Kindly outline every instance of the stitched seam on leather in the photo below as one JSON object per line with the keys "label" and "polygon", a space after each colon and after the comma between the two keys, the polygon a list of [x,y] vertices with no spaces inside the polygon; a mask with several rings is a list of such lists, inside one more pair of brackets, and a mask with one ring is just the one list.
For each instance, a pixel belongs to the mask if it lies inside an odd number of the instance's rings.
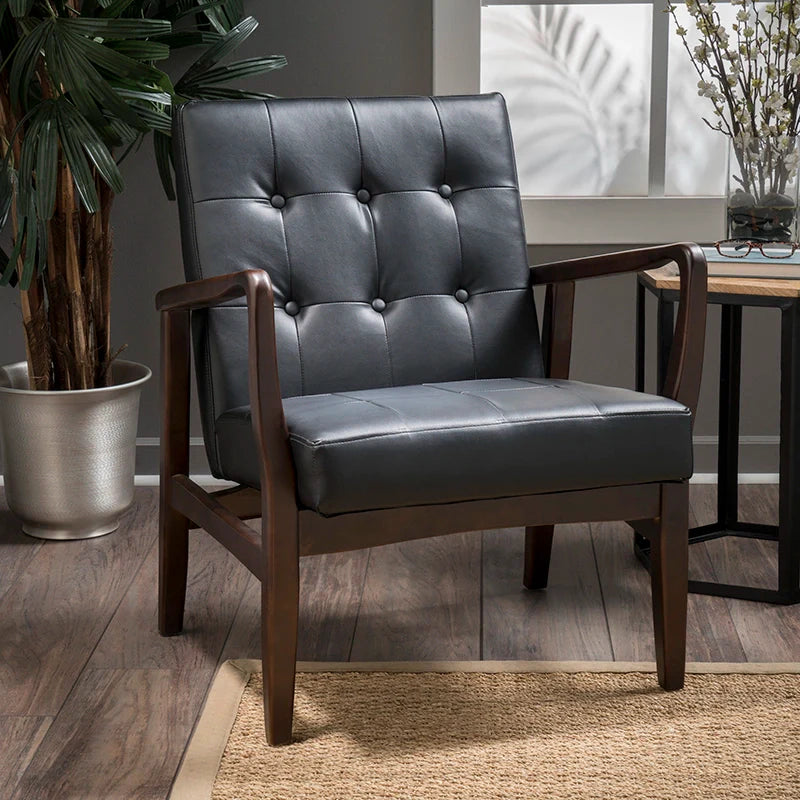
{"label": "stitched seam on leather", "polygon": [[[197,237],[194,194],[188,162],[188,155],[186,147],[185,127],[183,123],[183,112],[181,112],[178,128],[179,141],[183,156],[181,166],[189,197],[188,210],[191,233],[191,245],[194,255],[199,278],[204,279]],[[216,420],[216,406],[213,382],[210,365],[210,334],[209,329],[210,311],[206,309],[206,329],[204,337],[206,360],[203,371],[203,376],[206,384],[211,405],[212,420]],[[212,446],[213,466],[217,471],[221,472],[220,454],[215,421],[212,427]],[[193,313],[190,311],[190,324]]]}
{"label": "stitched seam on leather", "polygon": [[301,340],[299,329],[299,325],[296,314],[293,318],[296,334],[298,350],[298,357],[300,374],[301,384],[300,391],[301,395],[305,395],[305,376]]}
{"label": "stitched seam on leather", "polygon": [[[548,387],[545,385],[531,385],[527,386],[522,386],[503,388],[494,388],[488,391],[499,393],[503,393],[519,391],[528,391],[534,388],[544,389],[545,388],[556,388],[554,387]],[[435,384],[425,383],[422,386],[429,386],[433,388],[442,388]],[[477,379],[480,380],[502,380],[500,379]],[[455,392],[456,390],[445,389],[445,391],[450,391]],[[523,380],[521,379],[510,379],[513,380]],[[470,394],[465,392],[464,392],[464,394]]]}
{"label": "stitched seam on leather", "polygon": [[[299,309],[311,308],[316,306],[337,305],[363,305],[370,306],[370,302],[363,300],[356,300],[350,301],[344,300],[342,301],[328,301],[298,305]],[[439,297],[452,298],[451,294],[447,293],[433,294],[429,293],[402,297],[391,300],[385,300],[387,306],[399,302],[421,298],[432,297]],[[513,289],[493,290],[472,293],[471,297],[517,292],[529,292],[528,286]],[[240,305],[232,305],[229,301],[226,305],[214,307],[218,309],[237,309],[243,307]],[[282,308],[282,306],[275,305],[276,308]]]}
{"label": "stitched seam on leather", "polygon": [[[293,300],[293,274],[289,249],[287,232],[283,213],[279,211],[284,249],[286,258],[288,277],[288,297]],[[277,192],[278,173],[277,166],[277,148],[273,124],[268,102],[264,101],[268,121],[273,152],[273,188]],[[301,385],[301,394],[305,394],[305,379],[301,340],[297,316],[293,317],[296,334]]]}
{"label": "stitched seam on leather", "polygon": [[502,190],[517,191],[517,187],[513,186],[504,186],[495,185],[491,186],[472,186],[459,189],[453,189],[453,194],[475,191],[496,190]]}
{"label": "stitched seam on leather", "polygon": [[[581,415],[575,416],[551,417],[539,419],[513,420],[501,421],[462,426],[447,426],[410,430],[406,430],[402,432],[393,431],[384,433],[315,442],[307,439],[296,433],[290,433],[289,438],[299,444],[314,448],[320,448],[334,445],[365,441],[403,435],[412,435],[439,432],[458,432],[466,430],[504,426],[535,425],[546,423],[564,422],[580,420],[597,420],[597,416],[588,417]],[[682,412],[662,411],[628,412],[606,415],[607,418],[623,418],[627,417],[636,418],[669,417],[686,416]]]}
{"label": "stitched seam on leather", "polygon": [[456,394],[461,396],[470,397],[486,403],[499,413],[503,421],[508,421],[506,416],[501,408],[486,398],[467,391],[462,391],[450,389],[435,385],[431,385],[431,388],[448,393]]}
{"label": "stitched seam on leather", "polygon": [[356,398],[344,393],[335,393],[334,396],[342,397],[360,402],[369,404],[376,407],[390,412],[394,414],[403,426],[405,432],[411,433],[405,420],[398,410],[390,406],[379,403],[368,399],[360,398]]}
{"label": "stitched seam on leather", "polygon": [[470,312],[467,307],[467,303],[461,303],[465,311],[468,324],[473,359],[474,371],[474,378],[478,379],[477,359],[474,335]]}
{"label": "stitched seam on leather", "polygon": [[434,109],[442,136],[443,156],[443,171],[442,184],[445,184],[447,179],[447,164],[448,160],[446,138],[444,132],[443,124],[437,103],[435,97],[428,97]]}
{"label": "stitched seam on leather", "polygon": [[600,416],[605,418],[613,415],[606,412],[603,412],[595,402],[589,397],[582,392],[570,385],[569,387],[564,387],[566,391],[572,392],[574,394],[578,397],[591,404],[597,411]]}
{"label": "stitched seam on leather", "polygon": [[[462,287],[464,286],[464,268],[463,245],[457,213],[454,205],[451,200],[448,204],[452,210],[457,236],[459,255],[459,282]],[[447,167],[448,159],[446,137],[440,112],[436,99],[432,97],[430,99],[436,114],[442,136],[443,152],[443,184],[446,184],[447,174]],[[477,359],[474,334],[472,322],[466,303],[462,303],[464,308],[468,325],[473,361],[473,375],[477,380],[478,372]]]}
{"label": "stitched seam on leather", "polygon": [[[216,423],[223,422],[223,424],[234,423],[238,423],[246,425],[252,425],[252,412],[249,406],[245,416],[233,416],[229,415],[229,412],[224,412],[216,421]],[[339,404],[339,406],[358,404],[364,401],[358,399],[347,399],[346,402]],[[316,396],[339,396],[331,393],[324,393]],[[310,397],[313,395],[306,395],[306,397]]]}
{"label": "stitched seam on leather", "polygon": [[[524,241],[525,231],[524,214],[519,187],[519,179],[516,152],[514,146],[513,139],[506,101],[502,95],[498,95],[503,113],[507,143],[511,159],[517,210],[517,220],[520,229],[520,233],[523,238],[522,248],[527,254],[527,248]],[[527,275],[533,309],[534,319],[538,319],[538,313],[536,309],[533,293],[532,274],[527,256],[525,260],[528,265]],[[543,370],[543,360],[541,350],[541,340],[537,326],[534,334],[539,353],[538,364]]]}
{"label": "stitched seam on leather", "polygon": [[[369,203],[365,204],[371,227],[373,250],[375,261],[376,286],[375,297],[380,297],[380,288],[381,284],[380,275],[380,269],[377,242],[377,236],[374,218]],[[351,99],[348,97],[348,103],[350,107],[355,127],[359,152],[360,168],[361,177],[360,177],[362,188],[364,185],[364,165],[363,150],[358,122],[354,106]],[[390,385],[394,386],[393,367],[391,349],[389,341],[388,328],[384,315],[380,314],[383,326],[387,352],[387,364],[389,372],[389,381]]]}
{"label": "stitched seam on leather", "polygon": [[[541,379],[517,378],[516,380],[524,381],[540,388],[544,388],[548,387],[570,391],[570,390],[586,401],[592,404],[597,410],[600,416],[609,417],[624,415],[628,412],[621,412],[618,414],[613,412],[607,413],[602,412],[594,402],[572,386],[576,382],[570,382],[570,387],[565,387],[555,382],[537,382]],[[691,415],[691,410],[683,406],[680,410],[657,412],[640,412],[643,413],[658,413]],[[673,402],[670,398],[660,398]]]}
{"label": "stitched seam on leather", "polygon": [[[279,212],[281,221],[282,235],[287,262],[288,278],[288,292],[289,298],[293,298],[293,277],[286,228],[283,213]],[[277,191],[277,149],[271,115],[267,102],[265,100],[265,104],[272,143],[273,154],[274,190]]]}
{"label": "stitched seam on leather", "polygon": [[[269,203],[271,198],[265,197],[233,196],[229,197],[220,197],[206,198],[196,201],[197,204],[231,201],[241,201]],[[328,191],[305,192],[284,196],[288,199],[319,196],[334,195],[352,197],[354,192],[343,190],[330,190]],[[394,190],[371,192],[372,198],[388,195],[418,193],[440,194],[437,189],[418,189]],[[516,191],[516,187],[510,186],[475,186],[458,189],[453,189],[453,194],[475,191],[492,190],[505,190]]]}
{"label": "stitched seam on leather", "polygon": [[558,384],[554,384],[555,387],[569,393],[570,392],[590,405],[595,409],[597,416],[604,418],[607,416],[592,399],[576,389],[571,384],[569,387],[565,387]]}

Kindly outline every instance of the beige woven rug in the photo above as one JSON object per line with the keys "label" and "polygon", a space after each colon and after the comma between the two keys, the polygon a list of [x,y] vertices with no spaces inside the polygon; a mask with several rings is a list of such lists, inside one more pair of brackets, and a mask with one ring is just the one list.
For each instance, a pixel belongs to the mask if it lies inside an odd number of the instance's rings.
{"label": "beige woven rug", "polygon": [[170,796],[171,800],[333,800],[399,800],[470,800],[546,798],[552,800],[799,800],[800,788],[800,665],[695,664],[683,692],[665,693],[658,689],[651,665],[518,662],[480,662],[436,664],[300,665],[295,704],[294,745],[269,749],[265,743],[262,711],[260,661],[230,661],[223,665],[214,682]]}

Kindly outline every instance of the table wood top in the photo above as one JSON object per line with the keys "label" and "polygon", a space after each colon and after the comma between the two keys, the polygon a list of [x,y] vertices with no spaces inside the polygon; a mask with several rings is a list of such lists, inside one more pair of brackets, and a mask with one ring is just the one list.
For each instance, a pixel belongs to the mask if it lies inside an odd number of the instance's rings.
{"label": "table wood top", "polygon": [[[730,277],[716,277],[709,275],[708,282],[708,292],[713,293],[796,298],[800,297],[800,280],[790,279],[769,279]],[[677,265],[670,264],[660,268],[645,271],[641,273],[646,284],[651,288],[659,290],[678,290],[680,286]]]}

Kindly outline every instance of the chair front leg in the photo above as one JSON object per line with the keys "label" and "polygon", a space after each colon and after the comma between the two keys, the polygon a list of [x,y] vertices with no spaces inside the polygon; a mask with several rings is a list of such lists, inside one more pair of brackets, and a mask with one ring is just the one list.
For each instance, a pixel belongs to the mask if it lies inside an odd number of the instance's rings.
{"label": "chair front leg", "polygon": [[170,636],[182,632],[188,565],[188,540],[189,520],[171,506],[172,476],[177,474],[186,475],[189,469],[190,323],[189,311],[174,311],[161,313],[161,394],[162,408],[159,521],[159,579],[158,622],[161,635]]}
{"label": "chair front leg", "polygon": [[296,507],[269,518],[267,508],[262,519],[262,526],[271,526],[263,531],[262,540],[266,546],[262,584],[262,658],[264,687],[263,698],[267,740],[271,746],[291,743],[298,629],[299,581],[298,522]]}
{"label": "chair front leg", "polygon": [[657,531],[651,542],[651,578],[656,658],[659,684],[666,690],[676,690],[683,687],[685,673],[688,582],[688,483],[670,483],[661,485],[661,514],[657,526]]}

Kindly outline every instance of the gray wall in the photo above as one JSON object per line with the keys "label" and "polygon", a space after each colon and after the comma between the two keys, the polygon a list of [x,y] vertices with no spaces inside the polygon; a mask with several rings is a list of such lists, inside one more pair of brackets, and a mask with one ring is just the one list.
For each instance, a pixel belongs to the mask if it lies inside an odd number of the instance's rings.
{"label": "gray wall", "polygon": [[[399,94],[429,93],[431,89],[431,0],[306,0],[251,2],[248,9],[262,22],[245,54],[285,52],[290,66],[259,83],[263,89],[285,96]],[[114,343],[129,345],[125,356],[151,365],[158,377],[158,319],[152,304],[157,289],[182,280],[176,206],[163,199],[148,143],[124,165],[127,187],[115,205]],[[633,384],[634,278],[625,276],[581,284],[577,296],[573,376],[577,378],[626,385]],[[778,321],[775,312],[750,310],[744,320],[743,434],[757,439],[743,447],[741,471],[776,471],[778,364]],[[718,313],[712,310],[707,351],[707,370],[696,433],[700,436],[697,452],[697,471],[713,471],[716,413],[714,378],[717,370]],[[159,433],[156,379],[145,390],[141,416],[138,472],[157,473],[157,448],[154,441]],[[0,292],[0,313],[4,335],[0,339],[0,364],[19,359],[23,353],[17,296],[11,289]],[[531,248],[532,263],[586,254],[598,248],[564,246]],[[193,449],[193,470],[207,472],[200,446]]]}

